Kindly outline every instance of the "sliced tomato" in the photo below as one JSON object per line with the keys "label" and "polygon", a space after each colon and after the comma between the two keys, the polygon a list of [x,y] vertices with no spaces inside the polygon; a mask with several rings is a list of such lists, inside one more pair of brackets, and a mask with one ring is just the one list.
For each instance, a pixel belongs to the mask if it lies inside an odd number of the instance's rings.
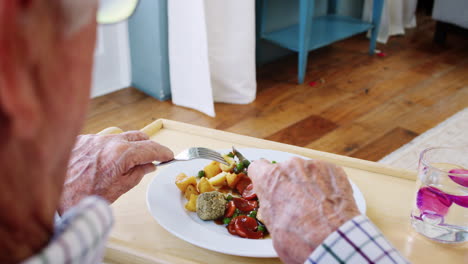
{"label": "sliced tomato", "polygon": [[242,197],[248,200],[251,200],[256,198],[257,196],[253,189],[253,184],[251,183],[244,189],[242,193]]}
{"label": "sliced tomato", "polygon": [[247,238],[252,239],[259,239],[264,237],[264,233],[260,231],[253,231],[249,229],[247,231],[246,230]]}
{"label": "sliced tomato", "polygon": [[258,226],[257,222],[254,218],[242,215],[235,218],[234,226],[237,234],[238,235],[245,238],[256,239],[262,238],[263,236],[263,232],[259,231],[254,231],[256,230]]}
{"label": "sliced tomato", "polygon": [[250,184],[251,184],[251,180],[248,176],[243,173],[240,174],[244,174],[243,175],[238,182],[236,186],[236,188],[240,195],[241,194],[242,194],[245,188]]}
{"label": "sliced tomato", "polygon": [[236,208],[245,213],[247,213],[253,210],[258,207],[258,202],[256,201],[250,201],[243,198],[236,198],[232,198]]}
{"label": "sliced tomato", "polygon": [[245,228],[244,228],[242,223],[240,223],[240,219],[247,216],[239,216],[235,218],[233,222],[234,222],[234,226],[236,234],[241,237],[246,238],[247,236]]}
{"label": "sliced tomato", "polygon": [[235,219],[232,219],[228,225],[227,226],[228,232],[233,235],[237,235],[235,228]]}
{"label": "sliced tomato", "polygon": [[236,207],[234,203],[235,202],[231,200],[231,201],[226,204],[226,207],[224,217],[229,218],[227,217],[232,217],[235,211]]}

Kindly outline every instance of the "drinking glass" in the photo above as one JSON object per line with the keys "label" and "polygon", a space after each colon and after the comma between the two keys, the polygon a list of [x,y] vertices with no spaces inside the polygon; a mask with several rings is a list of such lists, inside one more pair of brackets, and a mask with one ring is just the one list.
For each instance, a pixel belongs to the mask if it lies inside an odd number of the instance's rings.
{"label": "drinking glass", "polygon": [[458,243],[468,241],[468,147],[451,148],[447,147],[437,147],[424,150],[420,156],[418,170],[417,189],[416,196],[411,215],[411,220],[413,228],[421,234],[433,240],[445,243]]}

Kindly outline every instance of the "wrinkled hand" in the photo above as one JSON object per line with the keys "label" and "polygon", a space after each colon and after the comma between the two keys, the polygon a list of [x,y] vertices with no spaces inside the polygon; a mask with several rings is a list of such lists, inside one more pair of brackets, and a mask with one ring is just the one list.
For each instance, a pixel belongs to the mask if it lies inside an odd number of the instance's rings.
{"label": "wrinkled hand", "polygon": [[343,169],[335,165],[317,160],[304,160],[297,157],[281,163],[273,164],[263,159],[252,162],[248,170],[248,175],[252,179],[255,191],[261,204],[259,213],[272,236],[274,246],[280,258],[286,263],[303,263],[316,247],[320,245],[325,238],[347,221],[360,214],[354,200],[351,186]]}
{"label": "wrinkled hand", "polygon": [[59,208],[59,213],[62,213],[79,202],[83,198],[90,195],[99,195],[111,203],[138,184],[144,175],[155,170],[155,166],[151,163],[154,161],[166,161],[173,158],[173,154],[171,150],[149,139],[147,135],[138,131],[133,131],[115,135],[80,135],[77,139],[68,167],[67,177],[65,181],[64,188]]}

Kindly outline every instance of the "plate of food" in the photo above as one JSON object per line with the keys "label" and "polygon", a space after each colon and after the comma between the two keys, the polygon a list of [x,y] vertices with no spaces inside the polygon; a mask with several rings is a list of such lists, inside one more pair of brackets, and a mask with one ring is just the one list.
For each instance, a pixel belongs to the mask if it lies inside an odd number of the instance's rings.
{"label": "plate of food", "polygon": [[[201,159],[174,163],[162,169],[153,179],[147,188],[147,204],[149,212],[162,227],[177,237],[199,247],[226,254],[249,257],[266,258],[277,257],[271,238],[261,220],[261,216],[257,214],[260,205],[256,196],[252,189],[252,185],[247,173],[247,168],[251,161],[263,158],[275,163],[287,160],[292,157],[308,158],[298,155],[285,152],[264,149],[244,148],[236,152],[229,150],[218,150],[230,165],[226,165]],[[355,200],[361,213],[365,215],[366,207],[366,202],[359,188],[350,180]]]}

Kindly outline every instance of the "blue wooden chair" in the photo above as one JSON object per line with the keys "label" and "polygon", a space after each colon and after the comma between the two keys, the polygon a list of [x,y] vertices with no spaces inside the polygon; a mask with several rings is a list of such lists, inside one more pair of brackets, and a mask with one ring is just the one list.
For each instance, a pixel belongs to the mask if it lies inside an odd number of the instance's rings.
{"label": "blue wooden chair", "polygon": [[295,51],[299,53],[298,68],[298,80],[299,84],[303,83],[307,64],[308,52],[354,35],[371,30],[371,35],[369,51],[370,56],[374,54],[379,26],[384,0],[374,0],[372,22],[367,22],[357,19],[345,16],[341,16],[336,14],[338,0],[330,0],[327,14],[323,16],[314,17],[315,0],[300,0],[299,11],[299,23],[282,29],[269,32],[264,32],[264,27],[266,19],[265,15],[267,6],[267,0],[258,0],[256,8],[260,8],[259,17],[257,19],[259,25],[257,25],[259,37],[265,39],[285,48]]}

